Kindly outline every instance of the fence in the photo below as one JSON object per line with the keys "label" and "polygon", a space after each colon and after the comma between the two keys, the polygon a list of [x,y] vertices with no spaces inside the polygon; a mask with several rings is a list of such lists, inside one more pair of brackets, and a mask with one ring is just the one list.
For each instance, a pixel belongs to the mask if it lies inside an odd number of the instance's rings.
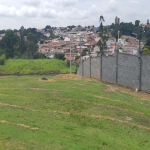
{"label": "fence", "polygon": [[150,55],[144,55],[136,56],[128,54],[120,53],[119,54],[116,50],[115,55],[116,56],[106,56],[102,55],[94,58],[90,57],[86,60],[81,60],[77,73],[79,75],[90,78],[95,78],[104,81],[121,85],[135,89],[137,89],[150,93]]}

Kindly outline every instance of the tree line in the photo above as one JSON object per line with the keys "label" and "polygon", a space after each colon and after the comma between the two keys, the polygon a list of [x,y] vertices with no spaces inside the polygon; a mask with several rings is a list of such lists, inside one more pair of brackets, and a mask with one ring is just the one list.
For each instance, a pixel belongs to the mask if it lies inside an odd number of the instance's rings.
{"label": "tree line", "polygon": [[123,35],[131,36],[141,40],[143,41],[145,46],[143,48],[143,52],[150,53],[150,27],[146,26],[144,26],[140,25],[140,21],[138,20],[136,20],[134,25],[133,23],[132,25],[132,22],[127,23],[121,22],[120,24],[116,24],[112,23],[109,27],[108,25],[108,30],[111,34],[113,36],[117,39],[118,39],[118,30],[119,32],[120,38]]}
{"label": "tree line", "polygon": [[1,33],[5,35],[0,42],[0,57],[3,54],[5,54],[6,58],[26,58],[30,59],[40,57],[45,57],[41,54],[37,53],[38,47],[37,43],[41,38],[43,39],[44,37],[42,33],[37,32],[36,28],[30,28],[26,29],[22,26],[19,30],[11,30],[11,29],[4,31],[6,30],[1,30]]}

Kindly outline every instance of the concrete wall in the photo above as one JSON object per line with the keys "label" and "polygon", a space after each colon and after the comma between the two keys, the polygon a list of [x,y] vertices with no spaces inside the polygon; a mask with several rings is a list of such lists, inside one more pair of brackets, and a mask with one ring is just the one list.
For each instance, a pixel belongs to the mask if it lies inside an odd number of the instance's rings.
{"label": "concrete wall", "polygon": [[150,55],[143,55],[142,58],[142,69],[141,73],[142,71],[141,82],[141,90],[145,91],[149,93],[150,93]]}
{"label": "concrete wall", "polygon": [[[141,59],[137,56],[127,54],[119,53],[117,54],[116,52],[116,56],[102,56],[102,60],[101,61],[101,57],[91,58],[86,59],[88,60],[81,61],[81,62],[78,69],[77,74],[82,76],[89,77],[93,78],[100,79],[103,81],[107,81],[107,82],[119,84],[124,86],[136,89],[137,88],[149,93],[150,93],[150,55],[142,55]],[[101,63],[102,61],[102,65]],[[102,66],[102,70],[101,68]]]}
{"label": "concrete wall", "polygon": [[83,65],[84,63],[84,77],[86,77],[90,78],[90,67],[91,67],[90,63],[90,59],[89,57],[86,61],[85,59]]}
{"label": "concrete wall", "polygon": [[81,59],[80,61],[80,64],[78,68],[77,73],[78,75],[82,76],[83,63]]}
{"label": "concrete wall", "polygon": [[112,83],[116,83],[116,64],[115,66],[116,62],[116,57],[112,56],[102,56],[102,80],[105,81]]}
{"label": "concrete wall", "polygon": [[101,79],[100,78],[100,58],[98,57],[94,58],[91,58],[91,78]]}
{"label": "concrete wall", "polygon": [[128,87],[134,88],[134,89],[139,87],[139,60],[137,56],[135,56],[127,54],[123,54],[119,53],[118,56],[118,84]]}

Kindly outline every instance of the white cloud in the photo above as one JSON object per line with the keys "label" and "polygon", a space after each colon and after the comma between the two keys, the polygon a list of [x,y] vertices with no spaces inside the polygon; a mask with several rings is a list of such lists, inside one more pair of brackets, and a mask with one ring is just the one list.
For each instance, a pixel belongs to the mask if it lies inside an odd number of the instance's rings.
{"label": "white cloud", "polygon": [[71,6],[75,6],[73,5],[77,4],[78,0],[52,0],[53,3],[57,5],[61,5],[65,7]]}
{"label": "white cloud", "polygon": [[37,12],[38,12],[36,8],[34,7],[30,7],[24,6],[19,10],[17,12],[17,16],[24,17],[36,17],[37,16]]}
{"label": "white cloud", "polygon": [[146,20],[149,19],[150,10],[149,7],[144,7],[149,5],[149,0],[143,0],[140,4],[140,0],[20,0],[16,1],[8,0],[0,0],[0,30],[6,27],[3,22],[4,19],[6,25],[7,23],[7,28],[18,28],[22,25],[29,27],[44,27],[48,24],[54,26],[77,25],[81,24],[82,25],[88,24],[98,26],[99,24],[99,15],[103,15],[105,19],[105,24],[109,24],[113,23],[116,16],[120,18],[121,22],[133,22],[138,19],[139,20],[146,23]]}
{"label": "white cloud", "polygon": [[55,9],[41,9],[39,12],[39,14],[42,16],[40,17],[53,18],[57,17],[57,13]]}
{"label": "white cloud", "polygon": [[129,0],[130,3],[139,4],[141,3],[137,0]]}
{"label": "white cloud", "polygon": [[110,0],[109,3],[117,3],[116,0]]}
{"label": "white cloud", "polygon": [[5,6],[0,4],[0,16],[12,17],[16,15],[16,10],[14,6],[10,7]]}
{"label": "white cloud", "polygon": [[33,6],[37,6],[41,4],[41,0],[23,0],[23,3],[26,5]]}

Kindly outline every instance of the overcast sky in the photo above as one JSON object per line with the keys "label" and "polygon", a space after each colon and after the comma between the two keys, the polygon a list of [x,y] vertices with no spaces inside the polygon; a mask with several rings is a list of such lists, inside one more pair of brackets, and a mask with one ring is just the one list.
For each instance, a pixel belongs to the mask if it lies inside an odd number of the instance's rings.
{"label": "overcast sky", "polygon": [[141,21],[141,23],[146,23],[148,18],[150,20],[150,0],[15,0],[17,1],[9,0],[0,0],[0,30],[5,29],[19,29],[22,25],[26,28],[30,27],[43,28],[47,25],[50,25],[56,27],[60,27],[71,25],[81,25],[83,26],[88,25],[92,25],[99,26],[99,15],[103,15],[105,19],[105,24],[108,25],[113,24],[116,16],[120,17],[120,22],[132,22],[134,23],[137,19]]}

